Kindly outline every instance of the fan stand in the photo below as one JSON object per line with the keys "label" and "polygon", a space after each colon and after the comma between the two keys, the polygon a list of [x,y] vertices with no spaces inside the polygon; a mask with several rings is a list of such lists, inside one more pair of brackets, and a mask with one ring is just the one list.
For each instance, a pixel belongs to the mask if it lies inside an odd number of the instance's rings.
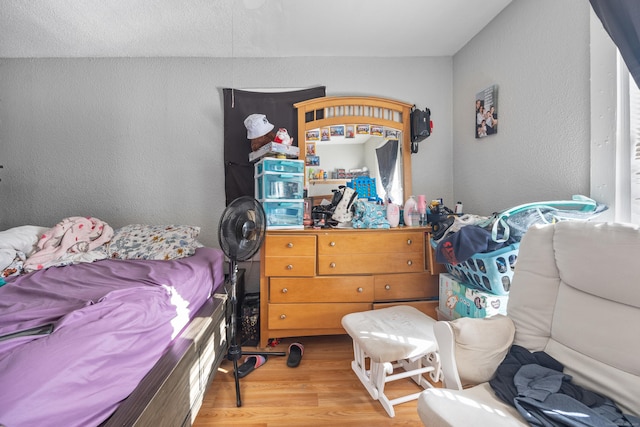
{"label": "fan stand", "polygon": [[230,329],[231,341],[227,355],[227,359],[233,362],[237,403],[238,408],[242,405],[238,371],[238,361],[243,355],[278,356],[285,356],[286,352],[243,352],[238,342],[237,322],[238,318],[238,306],[237,289],[238,261],[244,261],[249,259],[256,253],[263,241],[266,227],[265,212],[260,203],[254,198],[247,196],[241,196],[230,203],[225,210],[220,221],[218,231],[220,246],[230,261],[230,279],[231,283],[230,300],[232,307],[232,312]]}
{"label": "fan stand", "polygon": [[237,407],[241,407],[242,403],[240,389],[240,379],[238,375],[238,360],[244,355],[280,356],[285,356],[286,352],[274,352],[268,351],[264,352],[254,351],[243,351],[241,347],[238,343],[237,330],[238,307],[237,292],[237,281],[238,267],[236,259],[230,259],[230,268],[231,290],[230,302],[232,306],[231,329],[231,343],[227,355],[227,359],[233,361]]}

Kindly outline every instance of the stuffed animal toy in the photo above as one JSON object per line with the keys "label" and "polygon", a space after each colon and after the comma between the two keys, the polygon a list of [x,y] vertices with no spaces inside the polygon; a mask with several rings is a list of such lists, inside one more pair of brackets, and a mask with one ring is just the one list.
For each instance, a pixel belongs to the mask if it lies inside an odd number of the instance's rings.
{"label": "stuffed animal toy", "polygon": [[279,143],[286,145],[292,145],[293,140],[289,135],[287,129],[283,128],[279,128],[279,129],[273,141]]}
{"label": "stuffed animal toy", "polygon": [[247,130],[247,137],[251,142],[251,150],[256,151],[263,146],[271,142],[280,143],[284,145],[293,145],[293,140],[288,133],[287,129],[283,128],[279,128],[277,132],[274,131],[274,125],[269,122],[264,114],[251,114],[245,119],[244,123]]}
{"label": "stuffed animal toy", "polygon": [[251,142],[251,147],[252,151],[256,151],[261,147],[274,140],[277,134],[273,131],[274,125],[269,122],[264,114],[251,114],[243,121],[247,130],[247,137]]}
{"label": "stuffed animal toy", "polygon": [[263,146],[273,141],[276,136],[276,132],[271,131],[266,134],[262,136],[255,138],[251,139],[251,149],[252,151],[256,151]]}

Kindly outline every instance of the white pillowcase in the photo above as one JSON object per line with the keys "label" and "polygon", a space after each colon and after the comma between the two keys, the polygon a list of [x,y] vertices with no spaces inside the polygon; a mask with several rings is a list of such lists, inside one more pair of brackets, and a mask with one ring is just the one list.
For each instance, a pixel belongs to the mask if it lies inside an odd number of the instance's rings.
{"label": "white pillowcase", "polygon": [[26,257],[30,256],[36,250],[36,245],[42,234],[48,230],[48,227],[27,225],[11,228],[4,231],[0,231],[0,270],[3,270],[11,264],[17,255],[18,252],[22,252]]}
{"label": "white pillowcase", "polygon": [[0,249],[12,249],[23,252],[26,256],[30,256],[36,249],[36,245],[42,234],[48,230],[48,227],[26,225],[12,228],[4,231],[0,231]]}
{"label": "white pillowcase", "polygon": [[469,318],[463,317],[450,322],[455,338],[455,357],[462,386],[479,384],[490,380],[500,364],[506,356],[513,341],[515,333],[515,326],[509,317],[502,315],[497,315],[486,318]]}
{"label": "white pillowcase", "polygon": [[16,256],[16,251],[12,249],[0,249],[0,272],[6,268],[12,263]]}

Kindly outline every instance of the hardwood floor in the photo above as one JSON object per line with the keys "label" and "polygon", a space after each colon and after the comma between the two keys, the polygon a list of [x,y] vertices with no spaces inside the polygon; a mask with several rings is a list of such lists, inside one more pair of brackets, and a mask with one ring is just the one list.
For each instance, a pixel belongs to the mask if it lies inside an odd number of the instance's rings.
{"label": "hardwood floor", "polygon": [[[395,406],[396,417],[390,418],[378,401],[374,401],[351,369],[350,364],[353,358],[352,341],[348,335],[284,339],[272,351],[286,351],[290,343],[298,341],[306,347],[301,365],[294,369],[286,366],[287,356],[271,356],[265,364],[240,380],[242,407],[236,407],[235,385],[233,375],[233,364],[225,359],[206,396],[193,427],[220,426],[270,427],[297,426],[365,426],[369,427],[408,426],[422,426],[417,413],[415,400]],[[387,395],[391,398],[421,390],[413,381],[407,379],[387,383]]]}

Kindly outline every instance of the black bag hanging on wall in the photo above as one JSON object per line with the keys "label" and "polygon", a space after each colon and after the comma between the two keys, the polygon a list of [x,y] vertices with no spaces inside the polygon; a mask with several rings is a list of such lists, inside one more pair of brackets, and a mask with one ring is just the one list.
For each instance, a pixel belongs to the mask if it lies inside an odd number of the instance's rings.
{"label": "black bag hanging on wall", "polygon": [[417,109],[415,105],[411,108],[411,115],[410,119],[411,125],[411,153],[418,153],[418,147],[417,143],[425,139],[430,136],[431,130],[430,109],[426,108],[423,110]]}

